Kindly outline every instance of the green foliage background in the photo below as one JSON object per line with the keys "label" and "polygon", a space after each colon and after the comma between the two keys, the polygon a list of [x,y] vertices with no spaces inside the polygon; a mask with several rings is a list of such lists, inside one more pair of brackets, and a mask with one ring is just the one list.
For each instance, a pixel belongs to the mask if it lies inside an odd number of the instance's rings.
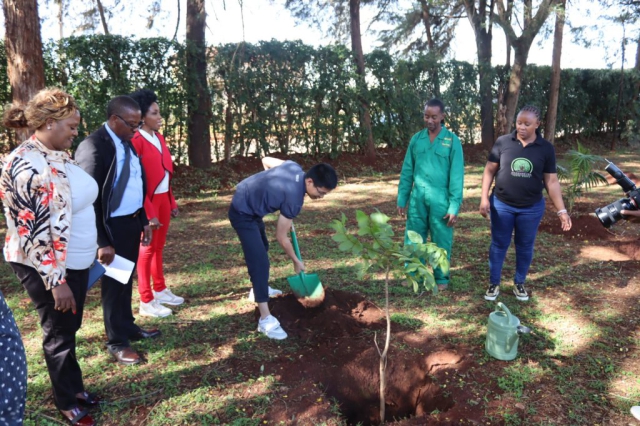
{"label": "green foliage background", "polygon": [[[336,156],[345,151],[355,151],[360,148],[359,109],[356,88],[355,69],[349,49],[341,45],[313,47],[298,41],[271,41],[256,43],[229,44],[211,47],[208,52],[210,93],[212,104],[213,155],[215,159],[238,155],[303,152]],[[145,87],[156,90],[166,122],[163,131],[178,163],[186,161],[188,92],[186,86],[185,45],[162,38],[136,39],[119,36],[95,35],[69,38],[47,44],[44,49],[47,84],[61,86],[75,96],[81,106],[83,119],[78,140],[99,127],[105,119],[106,104],[111,97]],[[478,138],[480,124],[477,66],[459,61],[440,61],[428,56],[400,59],[378,49],[366,55],[368,89],[365,95],[370,103],[374,138],[378,146],[403,147],[414,133],[423,127],[422,108],[428,99],[438,95],[447,105],[446,125],[459,135],[463,143],[474,143]],[[588,135],[624,128],[624,123],[635,117],[633,95],[640,78],[635,72],[626,72],[619,124],[614,123],[620,77],[620,70],[567,69],[562,71],[562,83],[558,113],[557,132],[561,135],[581,134]],[[536,104],[545,115],[551,68],[528,65],[524,73],[520,104]],[[10,102],[10,89],[6,73],[6,60],[3,44],[0,49],[0,102]],[[506,80],[504,67],[494,69],[495,94]],[[0,128],[0,139],[6,151],[12,144],[9,132]]]}

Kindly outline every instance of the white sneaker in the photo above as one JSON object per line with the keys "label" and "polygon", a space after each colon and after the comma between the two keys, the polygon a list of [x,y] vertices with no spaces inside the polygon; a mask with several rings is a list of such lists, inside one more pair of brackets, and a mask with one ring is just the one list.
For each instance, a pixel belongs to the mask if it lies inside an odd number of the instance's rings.
{"label": "white sneaker", "polygon": [[[278,290],[279,289],[274,289],[269,286],[268,289],[268,293],[269,297],[274,297],[278,296],[282,294],[282,291]],[[255,298],[254,293],[252,288],[249,293],[248,297],[246,298],[251,302],[255,302]]]}
{"label": "white sneaker", "polygon": [[153,292],[155,300],[156,300],[160,303],[175,306],[181,305],[184,301],[184,298],[174,295],[167,287],[163,291],[159,292]]}
{"label": "white sneaker", "polygon": [[631,414],[638,420],[640,420],[640,406],[632,406],[630,410]]}
{"label": "white sneaker", "polygon": [[258,331],[264,334],[268,337],[272,339],[278,340],[282,340],[287,338],[287,334],[281,327],[279,322],[276,318],[270,315],[264,319],[260,319],[258,325]]}
{"label": "white sneaker", "polygon": [[156,299],[155,299],[147,303],[140,301],[139,314],[143,316],[156,317],[164,317],[168,316],[172,314],[172,310],[161,305]]}

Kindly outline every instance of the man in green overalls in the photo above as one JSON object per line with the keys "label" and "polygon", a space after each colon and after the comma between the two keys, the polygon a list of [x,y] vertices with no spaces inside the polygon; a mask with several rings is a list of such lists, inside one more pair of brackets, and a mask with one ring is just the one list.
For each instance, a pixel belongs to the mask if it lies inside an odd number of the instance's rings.
{"label": "man in green overalls", "polygon": [[[403,216],[407,213],[406,231],[412,230],[420,234],[426,242],[429,233],[433,243],[447,251],[447,256],[450,261],[453,238],[453,228],[456,223],[463,195],[464,163],[462,148],[459,138],[441,124],[444,118],[444,104],[439,99],[432,99],[425,105],[424,118],[426,128],[414,135],[411,140],[405,157],[399,181],[397,206],[399,215]],[[434,271],[435,280],[439,290],[446,290],[450,277],[437,267]],[[405,245],[410,243],[405,231]]]}

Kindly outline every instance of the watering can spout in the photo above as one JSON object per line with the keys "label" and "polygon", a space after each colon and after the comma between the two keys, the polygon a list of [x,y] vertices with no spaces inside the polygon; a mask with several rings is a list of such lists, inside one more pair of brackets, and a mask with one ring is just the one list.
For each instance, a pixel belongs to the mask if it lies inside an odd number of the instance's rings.
{"label": "watering can spout", "polygon": [[530,334],[531,332],[531,328],[522,325],[518,325],[520,326],[517,326],[517,333],[520,334]]}

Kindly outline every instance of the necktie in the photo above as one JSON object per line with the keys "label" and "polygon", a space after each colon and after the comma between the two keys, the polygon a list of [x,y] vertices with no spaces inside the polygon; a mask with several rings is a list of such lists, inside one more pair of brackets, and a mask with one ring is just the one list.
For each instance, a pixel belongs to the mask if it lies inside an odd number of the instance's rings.
{"label": "necktie", "polygon": [[124,193],[128,183],[130,174],[131,147],[129,141],[122,141],[122,146],[123,144],[125,154],[124,157],[124,163],[120,175],[112,191],[110,207],[113,213],[120,205],[124,196]]}

